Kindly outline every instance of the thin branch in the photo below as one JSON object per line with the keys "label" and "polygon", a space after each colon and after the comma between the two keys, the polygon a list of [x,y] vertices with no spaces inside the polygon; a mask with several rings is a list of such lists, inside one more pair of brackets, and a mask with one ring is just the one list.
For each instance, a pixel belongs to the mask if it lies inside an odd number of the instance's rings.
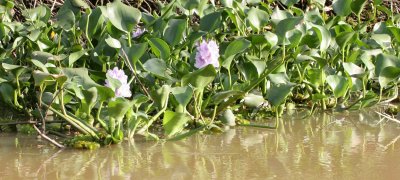
{"label": "thin branch", "polygon": [[36,126],[37,125],[33,125],[34,128],[39,134],[40,135],[47,140],[55,145],[60,148],[65,148],[65,146],[64,146],[61,144],[60,144],[54,140],[50,138],[40,131]]}

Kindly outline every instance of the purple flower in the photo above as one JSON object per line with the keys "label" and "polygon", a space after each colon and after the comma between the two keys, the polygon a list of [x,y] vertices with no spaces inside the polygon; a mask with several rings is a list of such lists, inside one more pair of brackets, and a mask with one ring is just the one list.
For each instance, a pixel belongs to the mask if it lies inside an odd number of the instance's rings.
{"label": "purple flower", "polygon": [[197,46],[197,51],[195,59],[196,59],[195,66],[197,68],[202,68],[210,64],[211,64],[215,67],[219,67],[219,63],[218,59],[220,55],[219,54],[219,48],[215,41],[211,40],[212,41],[207,42],[204,40],[199,44]]}
{"label": "purple flower", "polygon": [[132,37],[135,38],[141,36],[146,30],[145,29],[137,28],[135,32],[134,30]]}
{"label": "purple flower", "polygon": [[[118,67],[114,67],[114,69],[113,70],[109,70],[107,71],[107,75],[112,78],[118,80],[121,84],[122,85],[115,89],[114,89],[116,97],[131,97],[132,94],[131,93],[129,85],[127,82],[128,81],[128,77],[127,77],[122,69],[120,70],[119,71]],[[108,87],[113,88],[108,79],[104,81],[106,82],[105,86]]]}

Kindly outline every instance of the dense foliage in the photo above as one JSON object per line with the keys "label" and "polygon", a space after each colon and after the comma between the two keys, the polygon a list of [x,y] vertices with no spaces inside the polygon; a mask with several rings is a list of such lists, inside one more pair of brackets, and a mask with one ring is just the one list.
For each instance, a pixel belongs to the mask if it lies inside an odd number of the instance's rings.
{"label": "dense foliage", "polygon": [[297,7],[298,0],[282,0],[275,2],[262,2],[258,0],[224,0],[218,1],[198,0],[174,0],[167,3],[159,2],[159,12],[141,11],[118,0],[92,8],[84,0],[66,0],[53,17],[50,7],[43,5],[21,10],[22,20],[16,20],[14,9],[18,5],[9,0],[0,0],[0,98],[2,103],[26,113],[39,123],[45,123],[50,111],[84,135],[81,142],[94,141],[104,144],[118,143],[125,137],[131,139],[137,134],[158,138],[161,134],[153,134],[151,130],[162,128],[166,138],[179,138],[201,130],[219,129],[221,124],[235,125],[235,114],[245,119],[251,118],[254,111],[279,117],[285,109],[294,106],[306,106],[313,110],[317,107],[325,110],[331,108],[345,109],[366,107],[384,100],[396,98],[398,91],[397,84],[400,74],[399,44],[400,40],[399,15],[393,13],[393,6],[384,6],[382,1],[353,0],[335,0],[331,6],[325,6],[325,0],[310,0],[304,9]]}

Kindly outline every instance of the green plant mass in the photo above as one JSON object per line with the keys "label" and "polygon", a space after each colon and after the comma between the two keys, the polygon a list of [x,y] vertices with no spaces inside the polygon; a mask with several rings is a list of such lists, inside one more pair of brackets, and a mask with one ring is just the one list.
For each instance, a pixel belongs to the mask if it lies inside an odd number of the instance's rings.
{"label": "green plant mass", "polygon": [[[150,5],[143,3],[117,0],[98,3],[92,1],[68,0],[55,6],[38,3],[31,4],[18,1],[0,0],[0,105],[26,114],[32,126],[41,127],[42,134],[46,134],[46,123],[59,123],[63,125],[57,131],[62,134],[67,131],[73,131],[77,138],[64,143],[81,148],[92,148],[142,136],[152,139],[180,139],[200,131],[221,131],[223,126],[250,125],[254,112],[263,117],[279,118],[287,107],[328,110],[357,109],[397,99],[400,73],[400,15],[393,13],[394,3],[341,0],[330,2],[310,0],[305,2],[296,0],[225,0],[219,1],[197,0],[179,0],[163,1]],[[72,128],[66,130],[65,124]]]}

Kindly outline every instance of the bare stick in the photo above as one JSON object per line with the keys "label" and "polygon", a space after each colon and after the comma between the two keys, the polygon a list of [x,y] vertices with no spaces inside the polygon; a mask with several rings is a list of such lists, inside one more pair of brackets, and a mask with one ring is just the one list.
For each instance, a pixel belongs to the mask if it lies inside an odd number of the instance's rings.
{"label": "bare stick", "polygon": [[64,146],[61,144],[60,144],[54,140],[50,138],[40,131],[36,126],[37,125],[33,125],[33,126],[35,129],[39,134],[40,135],[47,140],[55,145],[60,148],[65,148],[65,146]]}
{"label": "bare stick", "polygon": [[395,122],[400,124],[400,120],[397,119],[389,116],[388,114],[382,113],[376,111],[376,113],[382,116],[387,119]]}

